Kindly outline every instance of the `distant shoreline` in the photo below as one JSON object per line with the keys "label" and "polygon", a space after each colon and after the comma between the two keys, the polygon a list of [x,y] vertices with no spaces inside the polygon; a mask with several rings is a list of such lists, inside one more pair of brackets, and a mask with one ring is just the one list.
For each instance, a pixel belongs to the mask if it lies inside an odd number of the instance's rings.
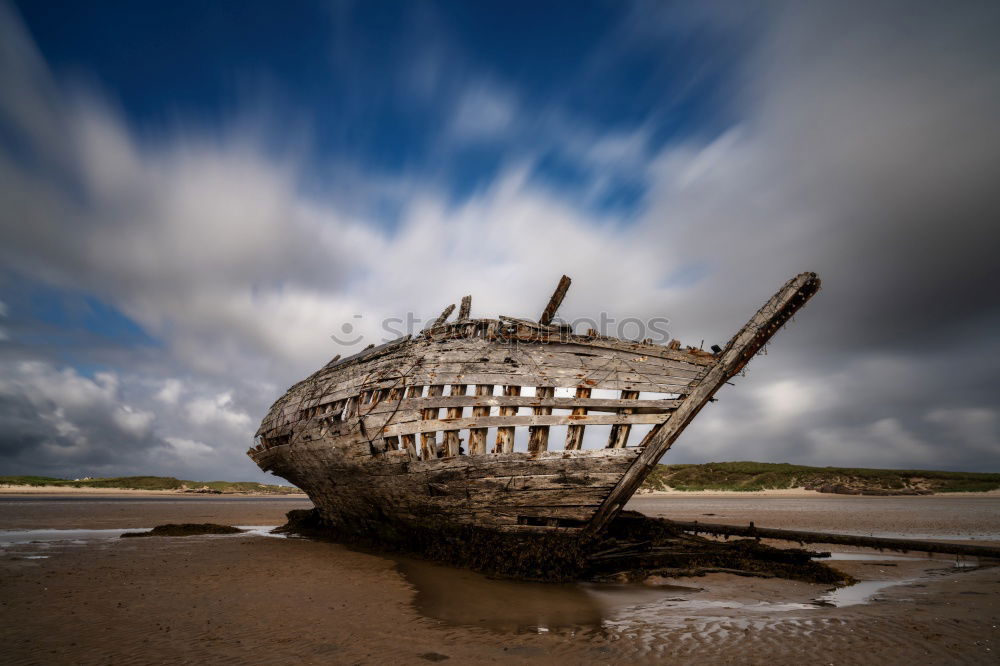
{"label": "distant shoreline", "polygon": [[114,488],[57,486],[13,485],[0,485],[0,495],[106,495],[162,497],[166,496],[199,497],[203,498],[240,496],[282,498],[308,498],[304,492],[288,492],[284,493],[235,491],[229,492],[211,493],[177,489],[157,490]]}
{"label": "distant shoreline", "polygon": [[[160,497],[173,496],[197,498],[230,497],[309,498],[304,492],[275,493],[271,492],[234,492],[209,493],[178,489],[157,490],[60,486],[0,485],[0,496],[24,495],[107,495],[111,496]],[[795,488],[746,491],[718,490],[704,490],[692,491],[671,489],[651,491],[640,490],[634,498],[689,497],[759,497],[792,498],[812,498],[861,497],[854,495],[844,495],[800,488]],[[1000,490],[973,492],[951,492],[922,495],[926,497],[991,497],[1000,496]],[[887,497],[921,497],[919,496],[891,495]],[[862,497],[870,498],[874,496],[866,495]]]}
{"label": "distant shoreline", "polygon": [[960,492],[952,492],[930,493],[923,495],[853,495],[823,492],[800,487],[796,488],[772,489],[746,491],[724,490],[683,490],[671,489],[650,491],[646,490],[641,490],[634,495],[632,499],[667,497],[767,497],[800,498],[858,498],[862,497],[867,499],[879,497],[895,498],[944,497],[968,497],[972,496],[983,497],[993,497],[1000,496],[1000,490]]}

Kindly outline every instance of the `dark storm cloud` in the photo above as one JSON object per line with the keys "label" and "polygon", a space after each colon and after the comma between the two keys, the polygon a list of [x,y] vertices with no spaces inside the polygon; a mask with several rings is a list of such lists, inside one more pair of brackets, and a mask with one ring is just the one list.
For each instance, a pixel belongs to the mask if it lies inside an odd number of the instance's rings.
{"label": "dark storm cloud", "polygon": [[[869,5],[800,3],[785,7],[748,65],[745,95],[751,110],[742,126],[692,159],[702,167],[691,175],[692,158],[668,164],[668,187],[647,228],[714,267],[701,289],[721,295],[708,313],[696,303],[691,311],[723,335],[718,313],[733,310],[763,283],[775,283],[800,269],[817,270],[825,288],[775,343],[775,354],[754,363],[743,391],[726,390],[715,418],[759,425],[735,432],[696,426],[688,436],[695,458],[703,437],[726,458],[739,448],[751,459],[760,453],[795,460],[976,468],[1000,466],[997,419],[1000,300],[1000,264],[993,255],[1000,244],[1000,193],[995,184],[1000,165],[1000,77],[998,72],[1000,8],[991,3]],[[772,405],[758,399],[776,385],[784,387]],[[666,219],[685,219],[680,229]]]}

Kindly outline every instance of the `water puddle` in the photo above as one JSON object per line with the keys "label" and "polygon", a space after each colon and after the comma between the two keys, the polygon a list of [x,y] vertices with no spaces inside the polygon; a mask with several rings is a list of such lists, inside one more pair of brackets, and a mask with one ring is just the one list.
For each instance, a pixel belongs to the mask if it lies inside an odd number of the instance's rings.
{"label": "water puddle", "polygon": [[[236,525],[238,529],[244,530],[244,535],[250,535],[283,539],[288,538],[288,535],[283,533],[273,533],[273,530],[277,528],[277,525],[254,526]],[[215,535],[218,536],[239,536],[237,535]]]}
{"label": "water puddle", "polygon": [[866,536],[878,538],[904,539],[913,540],[946,542],[963,541],[1000,541],[1000,533],[979,531],[963,533],[918,533],[883,531],[846,531],[839,530],[830,533],[842,534],[852,536]]}
{"label": "water puddle", "polygon": [[[0,553],[14,558],[26,560],[47,559],[52,555],[43,553],[59,552],[76,547],[117,542],[125,532],[144,532],[152,528],[128,528],[126,529],[47,529],[25,530],[0,530]],[[287,538],[286,534],[272,533],[276,526],[272,525],[258,526],[236,526],[245,532],[225,535],[198,535],[210,538],[229,538],[235,536],[258,536],[272,538]],[[156,537],[160,538],[191,538],[189,537]]]}
{"label": "water puddle", "polygon": [[573,584],[548,584],[492,579],[474,572],[416,560],[397,558],[399,569],[416,590],[414,605],[421,615],[453,625],[477,626],[503,632],[523,632],[542,633],[554,630],[579,630],[600,627],[608,603],[637,603],[654,591],[646,589],[633,590],[627,589],[609,590],[605,599],[589,594],[584,586]]}
{"label": "water puddle", "polygon": [[839,608],[872,602],[877,593],[886,588],[899,585],[903,585],[915,582],[918,579],[904,579],[902,580],[888,580],[862,581],[849,586],[833,590],[817,598],[816,603],[823,606],[830,606]]}
{"label": "water puddle", "polygon": [[821,561],[833,561],[837,560],[844,561],[868,561],[879,562],[915,560],[927,559],[918,557],[895,555],[888,555],[880,553],[834,552],[830,552],[829,557],[817,558]]}
{"label": "water puddle", "polygon": [[51,529],[29,530],[0,530],[0,547],[11,545],[37,543],[66,542],[77,542],[81,544],[91,540],[114,539],[119,538],[121,534],[127,531],[138,531],[151,528],[134,528],[132,529]]}

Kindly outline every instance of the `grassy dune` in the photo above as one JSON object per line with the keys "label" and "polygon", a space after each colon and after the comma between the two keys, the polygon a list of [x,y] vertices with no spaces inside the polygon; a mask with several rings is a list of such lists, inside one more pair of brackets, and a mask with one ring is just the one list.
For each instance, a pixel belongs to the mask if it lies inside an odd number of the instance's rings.
{"label": "grassy dune", "polygon": [[949,472],[945,471],[815,467],[782,463],[728,462],[699,464],[657,465],[642,487],[648,490],[662,490],[669,489],[691,491],[707,490],[750,491],[804,487],[810,489],[849,494],[920,494],[956,492],[984,492],[1000,488],[1000,473]]}
{"label": "grassy dune", "polygon": [[302,492],[297,488],[286,486],[259,484],[255,482],[199,481],[182,480],[171,477],[141,476],[132,477],[98,478],[86,480],[75,480],[38,476],[0,476],[0,485],[50,486],[85,488],[125,489],[138,490],[185,490],[205,492],[271,494],[289,494]]}

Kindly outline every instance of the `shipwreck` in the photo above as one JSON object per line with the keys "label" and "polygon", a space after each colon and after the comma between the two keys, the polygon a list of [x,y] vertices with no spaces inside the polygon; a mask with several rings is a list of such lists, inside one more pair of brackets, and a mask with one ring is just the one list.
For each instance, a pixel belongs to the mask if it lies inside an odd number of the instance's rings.
{"label": "shipwreck", "polygon": [[[552,322],[571,282],[565,275],[537,321],[506,316],[490,319],[471,317],[471,297],[464,298],[454,321],[452,305],[426,330],[332,362],[292,387],[269,409],[247,454],[262,468],[286,479],[309,494],[324,525],[342,531],[384,533],[387,529],[430,530],[468,526],[504,533],[597,534],[617,516],[659,460],[704,406],[819,289],[820,279],[809,271],[786,282],[725,345],[709,351],[672,341],[663,345],[604,336],[592,330],[583,335]],[[583,447],[586,428],[610,425],[604,443]],[[629,437],[636,425],[652,426],[642,439]],[[550,430],[565,425],[565,436],[551,437]]]}

